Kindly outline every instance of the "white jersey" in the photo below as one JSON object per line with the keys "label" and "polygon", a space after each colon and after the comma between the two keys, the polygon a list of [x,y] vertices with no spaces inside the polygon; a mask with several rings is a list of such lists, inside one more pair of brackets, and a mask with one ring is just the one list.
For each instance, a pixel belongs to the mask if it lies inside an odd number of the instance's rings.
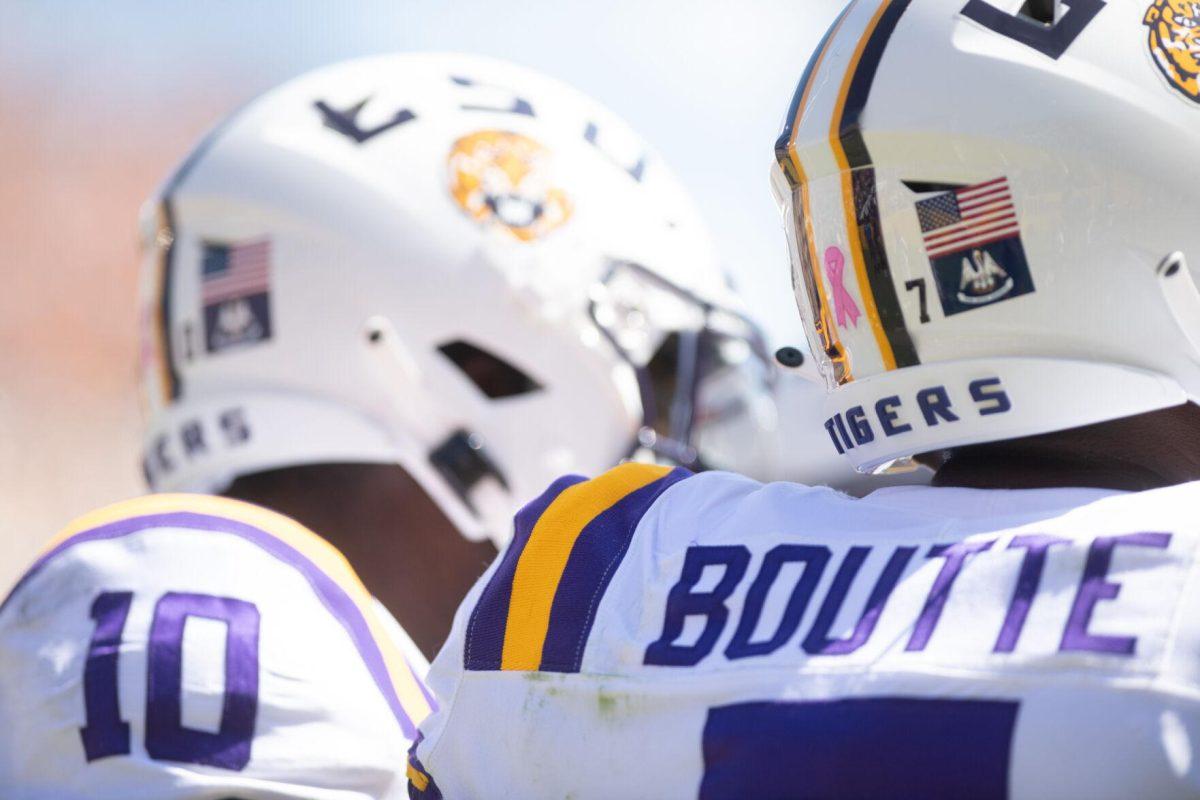
{"label": "white jersey", "polygon": [[426,666],[403,652],[410,647],[398,625],[375,603],[340,552],[293,520],[246,503],[198,495],[154,495],[109,507],[74,522],[27,571],[0,608],[0,795],[4,800],[269,799],[360,800],[406,796],[406,751],[433,702],[422,681]]}
{"label": "white jersey", "polygon": [[514,541],[460,608],[451,639],[434,662],[429,682],[444,706],[426,721],[410,764],[417,796],[456,798],[727,798],[772,797],[1068,798],[1197,797],[1200,789],[1200,602],[1195,556],[1200,535],[1200,483],[1134,494],[1080,489],[1005,491],[898,486],[857,500],[830,490],[628,463],[592,481],[564,478],[517,516]]}

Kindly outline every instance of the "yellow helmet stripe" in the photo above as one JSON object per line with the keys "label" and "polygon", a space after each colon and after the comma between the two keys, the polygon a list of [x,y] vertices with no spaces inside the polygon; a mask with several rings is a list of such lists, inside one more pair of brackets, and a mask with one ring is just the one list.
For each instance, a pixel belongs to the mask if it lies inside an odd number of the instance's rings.
{"label": "yellow helmet stripe", "polygon": [[[804,240],[803,245],[808,251],[809,261],[818,295],[822,320],[817,321],[828,340],[841,354],[846,352],[830,313],[830,303],[825,289],[823,271],[817,252],[815,234],[813,229],[810,191],[806,172],[796,146],[796,139],[809,102],[812,90],[825,59],[830,43],[837,35],[846,17],[858,0],[855,0],[846,7],[835,21],[820,44],[798,87],[795,108],[790,121],[790,131],[785,131],[786,145],[781,155],[780,162],[792,185],[797,188],[800,196]],[[853,380],[851,366],[846,361],[841,378],[843,383]]]}
{"label": "yellow helmet stripe", "polygon": [[920,363],[907,329],[891,275],[878,217],[874,172],[860,126],[860,117],[888,40],[911,0],[881,0],[858,42],[846,70],[835,106],[829,134],[832,149],[842,176],[842,198],[851,256],[864,306],[885,370]]}

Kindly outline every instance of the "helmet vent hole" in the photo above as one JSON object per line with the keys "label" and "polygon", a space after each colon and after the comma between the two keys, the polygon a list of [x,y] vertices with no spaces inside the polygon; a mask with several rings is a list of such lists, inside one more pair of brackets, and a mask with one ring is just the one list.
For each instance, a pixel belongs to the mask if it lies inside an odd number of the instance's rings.
{"label": "helmet vent hole", "polygon": [[1186,259],[1182,252],[1177,251],[1168,255],[1157,267],[1157,271],[1160,276],[1166,278],[1172,277],[1178,273],[1182,267],[1186,267]]}
{"label": "helmet vent hole", "polygon": [[510,398],[541,390],[541,385],[520,369],[490,352],[465,341],[457,340],[439,346],[438,350],[448,359],[482,392],[490,399]]}
{"label": "helmet vent hole", "polygon": [[1026,0],[1020,11],[1021,15],[1028,17],[1037,22],[1046,25],[1053,25],[1056,20],[1056,13],[1059,0]]}

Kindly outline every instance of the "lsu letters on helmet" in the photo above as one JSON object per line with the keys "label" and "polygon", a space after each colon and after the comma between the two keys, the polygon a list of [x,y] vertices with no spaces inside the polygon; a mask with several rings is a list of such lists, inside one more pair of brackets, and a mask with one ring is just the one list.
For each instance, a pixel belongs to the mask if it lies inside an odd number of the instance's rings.
{"label": "lsu letters on helmet", "polygon": [[414,477],[468,538],[505,541],[514,508],[566,472],[597,473],[641,447],[686,464],[730,450],[720,431],[748,413],[771,413],[762,341],[740,312],[692,204],[664,164],[614,114],[560,83],[500,61],[460,55],[408,54],[365,59],[332,66],[293,80],[250,104],[209,135],[161,190],[144,215],[143,374],[147,409],[145,469],[154,489],[215,491],[247,473],[315,462],[398,463]]}
{"label": "lsu letters on helmet", "polygon": [[1200,400],[1200,296],[1186,263],[1200,261],[1200,228],[1194,216],[1200,178],[1200,106],[1195,89],[1200,5],[1162,0],[859,0],[849,5],[822,42],[800,82],[777,147],[772,182],[786,220],[798,304],[830,393],[824,424],[831,446],[864,470],[916,453],[1067,429]]}

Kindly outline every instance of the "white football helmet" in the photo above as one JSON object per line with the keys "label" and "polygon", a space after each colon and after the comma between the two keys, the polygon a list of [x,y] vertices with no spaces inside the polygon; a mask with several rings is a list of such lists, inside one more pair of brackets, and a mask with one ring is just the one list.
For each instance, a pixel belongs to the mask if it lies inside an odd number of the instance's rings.
{"label": "white football helmet", "polygon": [[[772,414],[765,352],[757,332],[741,313],[690,200],[663,162],[609,111],[561,83],[500,61],[464,55],[407,54],[351,61],[301,76],[254,101],[208,135],[144,212],[143,376],[147,401],[146,474],[154,490],[219,491],[238,475],[294,465],[338,462],[397,463],[413,476],[468,538],[506,541],[513,510],[564,472],[601,472],[639,447],[686,464],[718,455],[745,414]],[[728,414],[708,413],[719,402]]]}
{"label": "white football helmet", "polygon": [[849,5],[819,47],[797,90],[779,143],[772,182],[786,219],[798,305],[831,392],[824,423],[831,446],[864,470],[913,454],[1061,430],[1200,400],[1200,297],[1186,261],[1200,262],[1200,229],[1193,204],[1200,184],[1200,7],[1180,0],[860,0]]}

